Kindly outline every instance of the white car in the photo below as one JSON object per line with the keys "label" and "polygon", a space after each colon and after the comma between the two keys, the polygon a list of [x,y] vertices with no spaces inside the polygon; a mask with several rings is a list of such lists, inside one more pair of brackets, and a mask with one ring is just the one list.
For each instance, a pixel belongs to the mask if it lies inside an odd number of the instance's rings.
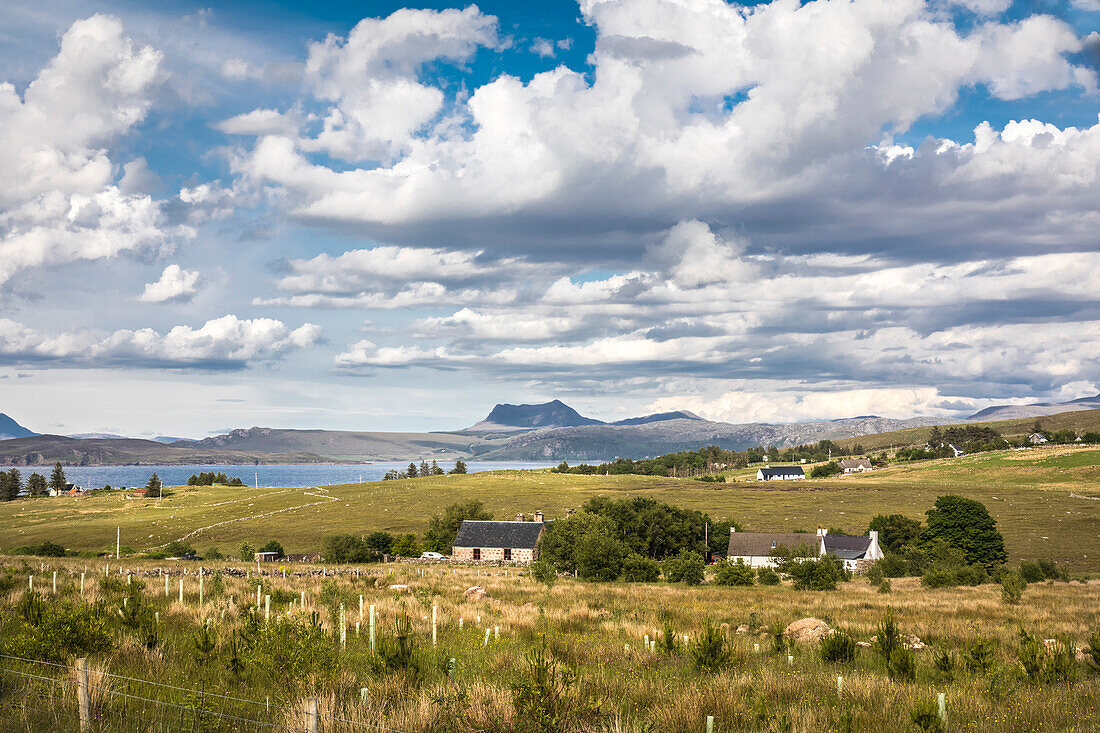
{"label": "white car", "polygon": [[420,559],[434,559],[438,560],[447,558],[444,555],[440,553],[432,551],[423,552]]}

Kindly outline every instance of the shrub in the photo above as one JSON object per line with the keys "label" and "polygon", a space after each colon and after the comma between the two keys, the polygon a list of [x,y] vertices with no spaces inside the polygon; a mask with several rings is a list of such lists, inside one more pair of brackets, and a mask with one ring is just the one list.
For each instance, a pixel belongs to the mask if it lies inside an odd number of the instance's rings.
{"label": "shrub", "polygon": [[996,647],[995,641],[979,638],[965,646],[963,652],[964,663],[968,671],[985,674],[993,667],[993,657]]}
{"label": "shrub", "polygon": [[1052,683],[1062,681],[1069,681],[1074,678],[1076,671],[1073,651],[1069,645],[1057,640],[1049,647],[1036,636],[1027,631],[1021,626],[1018,632],[1017,658],[1027,679],[1034,684]]}
{"label": "shrub", "polygon": [[847,632],[839,629],[820,638],[820,655],[823,661],[830,662],[850,662],[855,658],[858,648],[855,641]]}
{"label": "shrub", "polygon": [[538,582],[545,585],[548,589],[552,587],[557,580],[557,574],[551,563],[544,559],[539,559],[530,566],[531,577]]}
{"label": "shrub", "polygon": [[1063,570],[1059,569],[1054,561],[1041,559],[1037,562],[1046,579],[1063,580],[1067,579],[1067,575]]}
{"label": "shrub", "polygon": [[842,473],[842,470],[836,461],[829,461],[829,462],[815,466],[810,473],[810,478],[821,478],[828,477]]}
{"label": "shrub", "polygon": [[708,672],[716,672],[728,666],[732,660],[732,653],[725,635],[711,620],[707,618],[702,630],[690,644],[690,653],[696,668]]}
{"label": "shrub", "polygon": [[756,574],[752,568],[744,563],[743,559],[739,558],[735,561],[725,559],[716,564],[714,582],[719,585],[734,586],[750,586],[754,584]]}
{"label": "shrub", "polygon": [[883,658],[884,662],[888,662],[895,651],[903,646],[900,630],[893,612],[888,610],[877,626],[875,639],[873,643],[873,649]]}
{"label": "shrub", "polygon": [[258,552],[273,552],[277,554],[277,556],[281,558],[285,556],[284,550],[281,544],[277,540],[272,540],[259,548]]}
{"label": "shrub", "polygon": [[678,650],[679,645],[678,636],[670,620],[666,620],[663,625],[661,637],[658,640],[658,647],[669,655],[675,654]]}
{"label": "shrub", "polygon": [[52,557],[65,557],[67,553],[64,547],[48,540],[40,544],[15,548],[11,554]]}
{"label": "shrub", "polygon": [[622,574],[625,549],[622,543],[602,524],[595,524],[581,535],[574,549],[574,558],[579,577],[587,580],[610,581],[617,579]]}
{"label": "shrub", "polygon": [[1088,640],[1088,645],[1085,650],[1088,655],[1091,659],[1094,665],[1100,668],[1100,628],[1091,634]]}
{"label": "shrub", "polygon": [[883,578],[879,584],[878,583],[877,592],[881,594],[888,594],[892,592],[892,588],[890,580],[887,578]]}
{"label": "shrub", "polygon": [[660,566],[658,562],[634,553],[624,559],[622,569],[622,579],[628,582],[656,582],[660,574]]}
{"label": "shrub", "polygon": [[[398,536],[395,540],[393,547],[393,553],[400,557],[419,557],[423,550],[414,533],[407,533]],[[365,548],[365,542],[360,541]]]}
{"label": "shrub", "polygon": [[1044,577],[1042,570],[1037,562],[1029,561],[1022,561],[1019,566],[1018,574],[1021,578],[1028,583],[1034,583],[1042,581]]}
{"label": "shrub", "polygon": [[203,553],[204,559],[211,560],[223,560],[227,558],[217,547],[211,547]]}
{"label": "shrub", "polygon": [[879,568],[885,577],[891,578],[904,577],[908,571],[908,564],[902,556],[892,553],[886,553],[882,559],[872,565],[872,569]]}
{"label": "shrub", "polygon": [[254,559],[255,548],[247,542],[242,542],[238,549],[238,556],[241,561],[248,562]]}
{"label": "shrub", "polygon": [[357,536],[350,534],[339,534],[325,536],[322,543],[322,553],[325,561],[335,563],[356,563],[376,561],[381,553],[371,547],[368,542]]}
{"label": "shrub", "polygon": [[702,582],[705,574],[705,562],[700,554],[684,550],[677,555],[664,561],[662,569],[666,578],[669,582],[683,582],[689,585],[697,585]]}
{"label": "shrub", "polygon": [[874,563],[864,574],[864,575],[871,585],[878,585],[886,578],[885,574],[879,563]]}
{"label": "shrub", "polygon": [[933,658],[933,664],[938,674],[944,681],[949,682],[953,681],[957,664],[956,656],[949,650],[945,649],[934,653]]}
{"label": "shrub", "polygon": [[936,703],[930,701],[926,701],[919,704],[910,711],[910,720],[924,733],[944,733],[945,729],[942,721],[939,716]]}
{"label": "shrub", "polygon": [[58,663],[64,662],[68,656],[75,654],[84,656],[109,651],[112,646],[111,634],[101,610],[84,604],[75,605],[71,603],[55,601],[46,604],[37,593],[27,592],[16,605],[18,629],[0,643],[0,648],[6,653],[22,657]]}
{"label": "shrub", "polygon": [[576,685],[577,675],[571,670],[565,669],[549,654],[544,637],[541,644],[535,646],[526,656],[527,669],[525,674],[511,685],[513,702],[518,717],[524,724],[519,730],[543,733],[571,730],[584,730],[597,728],[600,715],[599,707],[591,702]]}
{"label": "shrub", "polygon": [[778,585],[780,582],[780,577],[776,571],[773,568],[766,566],[758,568],[757,573],[757,582],[762,585]]}
{"label": "shrub", "polygon": [[1002,590],[1002,601],[1007,605],[1018,605],[1026,588],[1027,584],[1020,574],[1011,571],[1004,574],[1001,582]]}
{"label": "shrub", "polygon": [[838,583],[849,579],[850,575],[843,565],[842,561],[832,555],[826,555],[819,558],[791,562],[786,570],[794,581],[794,587],[798,590],[835,590]]}
{"label": "shrub", "polygon": [[889,676],[893,679],[903,681],[914,681],[916,677],[916,662],[915,657],[911,650],[903,645],[895,649],[888,658],[887,665],[887,671]]}

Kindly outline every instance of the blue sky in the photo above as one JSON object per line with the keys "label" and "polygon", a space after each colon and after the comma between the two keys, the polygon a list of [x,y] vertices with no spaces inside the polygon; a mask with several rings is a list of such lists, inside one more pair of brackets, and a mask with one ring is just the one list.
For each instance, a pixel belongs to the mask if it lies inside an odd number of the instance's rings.
{"label": "blue sky", "polygon": [[0,187],[0,408],[38,431],[200,436],[247,425],[382,430],[444,429],[473,423],[497,403],[562,399],[591,416],[610,419],[676,408],[732,422],[825,419],[861,414],[958,416],[1000,402],[1070,399],[1097,392],[1100,333],[1095,283],[1100,165],[1100,5],[1096,1],[870,0],[729,4],[716,0],[587,0],[583,2],[450,4],[238,2],[220,5],[51,2],[0,9],[0,163],[12,173]]}

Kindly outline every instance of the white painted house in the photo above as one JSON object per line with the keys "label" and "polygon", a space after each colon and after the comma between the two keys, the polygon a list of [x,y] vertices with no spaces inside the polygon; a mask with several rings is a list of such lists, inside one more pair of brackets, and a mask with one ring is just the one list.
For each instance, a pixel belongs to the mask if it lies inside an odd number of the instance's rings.
{"label": "white painted house", "polygon": [[803,468],[800,466],[778,466],[774,467],[766,466],[759,469],[756,477],[758,481],[779,480],[797,480],[806,478]]}
{"label": "white painted house", "polygon": [[732,527],[727,556],[731,560],[740,559],[752,567],[776,566],[775,551],[782,546],[790,551],[799,551],[812,557],[819,557],[830,553],[841,559],[847,569],[854,570],[883,558],[883,553],[879,544],[877,531],[872,531],[866,536],[830,534],[824,529],[818,529],[816,534],[800,533],[736,532]]}
{"label": "white painted house", "polygon": [[870,460],[862,458],[858,459],[844,459],[839,462],[839,466],[845,474],[860,473],[868,472],[873,470],[873,466]]}

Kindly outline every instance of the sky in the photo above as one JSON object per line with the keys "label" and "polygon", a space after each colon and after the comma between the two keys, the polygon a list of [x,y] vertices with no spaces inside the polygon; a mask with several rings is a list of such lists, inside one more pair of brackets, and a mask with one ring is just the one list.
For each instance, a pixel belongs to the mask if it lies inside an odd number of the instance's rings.
{"label": "sky", "polygon": [[256,1],[221,3],[44,0],[0,6],[0,345],[0,410],[39,432],[198,437],[247,426],[402,431],[453,429],[472,424],[499,402],[564,401],[589,416],[608,420],[680,408],[729,422],[789,422],[863,415],[959,417],[993,404],[1072,399],[1100,392],[1100,0],[778,0],[740,5],[716,0],[488,2],[477,5]]}

